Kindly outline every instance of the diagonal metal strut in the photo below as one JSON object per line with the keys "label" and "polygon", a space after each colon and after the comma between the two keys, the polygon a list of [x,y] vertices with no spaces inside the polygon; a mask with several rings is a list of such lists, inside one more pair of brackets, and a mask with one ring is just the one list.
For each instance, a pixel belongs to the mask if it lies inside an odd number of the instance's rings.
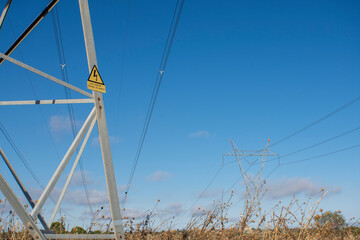
{"label": "diagonal metal strut", "polygon": [[63,81],[50,75],[32,67],[15,59],[5,55],[2,53],[0,53],[0,57],[1,57],[10,62],[37,74],[41,76],[59,84],[63,86],[73,90],[90,98],[93,98],[93,96],[89,93],[81,89]]}
{"label": "diagonal metal strut", "polygon": [[69,174],[65,184],[62,191],[60,195],[57,203],[50,219],[49,224],[51,225],[53,222],[57,212],[64,197],[69,185],[77,166],[82,154],[85,147],[87,143],[93,129],[96,122],[96,118],[95,117],[92,121],[90,126],[87,132],[79,151],[75,160],[72,168]]}
{"label": "diagonal metal strut", "polygon": [[34,221],[25,209],[22,204],[17,197],[1,174],[0,175],[0,189],[15,211],[19,217],[22,221],[24,225],[28,228],[30,233],[35,240],[41,239],[42,240],[46,240],[46,239],[39,229]]}
{"label": "diagonal metal strut", "polygon": [[78,134],[69,148],[63,159],[55,172],[52,177],[45,189],[41,195],[37,204],[31,213],[31,216],[35,219],[38,214],[41,210],[46,201],[54,187],[71,158],[79,144],[81,140],[84,136],[91,123],[95,116],[95,107],[91,112],[80,130]]}
{"label": "diagonal metal strut", "polygon": [[[35,206],[35,204],[31,197],[29,193],[25,188],[19,177],[16,173],[13,167],[8,159],[5,154],[3,150],[0,147],[0,154],[5,162],[16,181],[17,182],[25,197],[33,209]],[[39,214],[38,217],[45,230],[49,230],[49,228],[41,214]]]}
{"label": "diagonal metal strut", "polygon": [[8,0],[6,5],[0,17],[0,30],[2,26],[5,18],[10,7],[12,0]]}
{"label": "diagonal metal strut", "polygon": [[[52,0],[48,5],[35,19],[25,30],[15,41],[5,53],[5,55],[10,55],[16,48],[27,36],[36,26],[50,11],[58,2],[60,0]],[[0,58],[0,63],[1,65],[4,61],[4,57]]]}

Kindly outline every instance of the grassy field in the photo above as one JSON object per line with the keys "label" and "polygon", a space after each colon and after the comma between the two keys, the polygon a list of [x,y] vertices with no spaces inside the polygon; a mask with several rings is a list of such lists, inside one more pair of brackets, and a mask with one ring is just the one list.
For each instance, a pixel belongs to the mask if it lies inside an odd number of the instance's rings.
{"label": "grassy field", "polygon": [[[229,221],[228,214],[232,207],[231,198],[224,202],[216,202],[208,209],[198,209],[193,213],[192,217],[183,229],[174,229],[175,217],[160,220],[155,220],[157,202],[151,211],[142,219],[137,219],[124,216],[124,224],[127,239],[155,239],[159,240],[172,239],[272,239],[360,239],[360,229],[358,220],[354,218],[347,220],[343,217],[340,210],[336,212],[326,212],[320,208],[320,202],[326,193],[322,191],[317,198],[311,198],[310,196],[306,202],[300,202],[294,198],[285,206],[280,202],[271,209],[266,211],[261,208],[260,201],[264,195],[254,195],[245,202],[244,209],[238,222],[231,224]],[[96,213],[88,228],[74,227],[67,226],[65,217],[58,220],[60,221],[52,224],[52,229],[58,233],[88,233],[92,234],[101,233],[112,233],[111,218],[101,215],[101,207]],[[31,239],[31,237],[18,219],[14,211],[7,214],[1,211],[0,239]]]}

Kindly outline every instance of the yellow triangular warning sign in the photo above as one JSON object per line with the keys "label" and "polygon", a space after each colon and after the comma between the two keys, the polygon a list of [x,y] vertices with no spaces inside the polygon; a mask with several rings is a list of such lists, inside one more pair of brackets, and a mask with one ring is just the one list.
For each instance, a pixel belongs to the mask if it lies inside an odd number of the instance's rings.
{"label": "yellow triangular warning sign", "polygon": [[106,93],[106,90],[105,85],[96,66],[94,65],[90,74],[87,81],[87,85],[88,89],[89,89],[100,92],[105,93]]}

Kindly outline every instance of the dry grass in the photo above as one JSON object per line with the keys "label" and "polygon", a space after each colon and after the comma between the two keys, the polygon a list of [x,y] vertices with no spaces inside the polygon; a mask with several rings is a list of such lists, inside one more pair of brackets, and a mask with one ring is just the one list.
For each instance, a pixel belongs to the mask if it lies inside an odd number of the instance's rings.
{"label": "dry grass", "polygon": [[[340,228],[336,228],[328,222],[321,225],[314,220],[324,211],[319,206],[321,200],[324,196],[326,192],[322,191],[316,198],[310,198],[304,202],[300,202],[294,198],[285,206],[280,202],[268,211],[262,211],[259,201],[252,205],[245,202],[245,207],[238,222],[234,224],[229,224],[228,214],[231,207],[232,194],[227,201],[216,202],[208,209],[198,209],[193,213],[192,217],[184,229],[180,230],[174,230],[174,217],[160,221],[155,221],[155,219],[158,202],[155,205],[140,222],[132,218],[124,217],[124,224],[126,231],[126,238],[130,240],[135,239],[164,240],[171,239],[208,240],[217,239],[305,239],[310,240],[314,239],[331,240],[341,239],[345,240],[356,239],[360,239],[360,232],[359,223],[352,218],[346,225]],[[6,214],[0,208],[0,239],[31,239],[28,233],[13,212]],[[112,231],[111,227],[111,219],[101,214],[102,207],[96,213],[87,229],[73,228],[72,232],[75,233],[83,230],[89,233],[109,233]],[[62,232],[70,232],[61,228],[60,228]],[[63,226],[65,227],[64,218],[62,218]]]}

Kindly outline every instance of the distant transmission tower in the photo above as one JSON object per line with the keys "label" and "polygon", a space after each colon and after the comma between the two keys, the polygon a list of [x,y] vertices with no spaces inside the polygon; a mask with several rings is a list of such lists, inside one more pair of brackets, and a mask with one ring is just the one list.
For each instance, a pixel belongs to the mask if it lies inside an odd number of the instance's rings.
{"label": "distant transmission tower", "polygon": [[[249,218],[251,218],[251,215],[255,214],[260,211],[260,205],[262,196],[261,191],[264,182],[262,180],[262,174],[266,159],[269,156],[279,157],[280,156],[276,153],[269,151],[270,140],[269,139],[264,149],[258,150],[240,150],[231,139],[230,141],[232,145],[233,151],[224,154],[223,156],[235,156],[237,162],[239,166],[246,189],[245,194],[244,213],[242,216],[244,223],[246,223]],[[246,224],[242,224],[243,229],[246,225]],[[250,172],[250,168],[252,171]]]}

